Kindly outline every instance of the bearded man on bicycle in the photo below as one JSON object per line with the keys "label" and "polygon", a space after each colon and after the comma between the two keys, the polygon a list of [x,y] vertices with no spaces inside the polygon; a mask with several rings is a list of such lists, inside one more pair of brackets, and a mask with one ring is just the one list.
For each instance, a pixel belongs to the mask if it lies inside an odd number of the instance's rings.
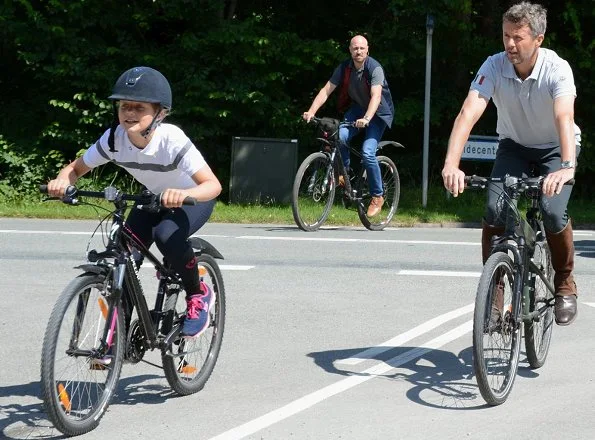
{"label": "bearded man on bicycle", "polygon": [[[349,168],[349,142],[361,128],[365,128],[365,138],[362,145],[362,161],[367,173],[370,193],[372,197],[367,213],[368,217],[376,216],[380,211],[384,202],[381,175],[376,154],[377,147],[386,128],[392,125],[394,110],[391,94],[382,67],[379,62],[368,55],[368,42],[363,36],[359,35],[351,39],[349,47],[351,58],[341,63],[334,71],[330,79],[319,92],[313,101],[309,109],[301,115],[308,123],[335,89],[339,86],[338,108],[339,112],[344,113],[345,122],[354,122],[355,126],[341,126],[339,132],[341,154],[345,167]],[[344,184],[340,175],[339,185]]]}
{"label": "bearded man on bicycle", "polygon": [[[470,90],[456,119],[451,133],[442,174],[445,187],[455,196],[464,191],[464,173],[458,168],[465,142],[474,125],[483,113],[491,97],[497,107],[499,144],[491,175],[495,177],[528,175],[534,165],[541,175],[547,175],[543,183],[540,203],[548,245],[551,251],[556,295],[554,311],[557,325],[568,325],[575,319],[577,312],[577,290],[572,273],[574,266],[574,249],[572,225],[566,209],[573,187],[563,185],[574,177],[576,160],[580,151],[580,131],[574,122],[574,104],[576,93],[572,70],[568,63],[553,51],[541,47],[546,29],[546,9],[540,5],[524,2],[511,6],[503,15],[503,35],[504,51],[490,57],[483,63],[471,85]],[[504,228],[497,214],[497,200],[502,188],[494,184],[489,190],[485,217],[482,222],[482,253],[484,264],[489,256],[492,236],[503,234]]]}

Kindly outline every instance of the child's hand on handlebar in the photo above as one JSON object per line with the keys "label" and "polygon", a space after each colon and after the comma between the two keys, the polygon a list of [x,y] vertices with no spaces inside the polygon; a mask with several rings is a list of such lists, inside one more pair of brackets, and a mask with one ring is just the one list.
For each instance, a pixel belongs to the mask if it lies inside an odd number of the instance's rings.
{"label": "child's hand on handlebar", "polygon": [[187,191],[178,189],[167,189],[161,193],[161,205],[166,208],[175,208],[180,207],[184,204],[184,200],[189,196]]}
{"label": "child's hand on handlebar", "polygon": [[60,198],[64,196],[66,188],[71,185],[71,181],[64,179],[53,179],[48,182],[47,189],[47,194],[51,197],[56,197]]}

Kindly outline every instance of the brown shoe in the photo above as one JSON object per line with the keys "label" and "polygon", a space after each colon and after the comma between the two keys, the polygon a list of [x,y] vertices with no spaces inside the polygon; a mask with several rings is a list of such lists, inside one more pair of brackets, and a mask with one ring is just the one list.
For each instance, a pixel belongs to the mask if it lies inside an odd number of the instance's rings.
{"label": "brown shoe", "polygon": [[367,215],[368,217],[372,217],[375,216],[380,213],[382,207],[384,202],[384,200],[383,196],[373,196],[371,200],[370,204],[368,208]]}
{"label": "brown shoe", "polygon": [[563,326],[571,324],[577,316],[577,295],[572,295],[558,296],[558,294],[555,298],[555,304],[554,308],[555,320],[557,324]]}

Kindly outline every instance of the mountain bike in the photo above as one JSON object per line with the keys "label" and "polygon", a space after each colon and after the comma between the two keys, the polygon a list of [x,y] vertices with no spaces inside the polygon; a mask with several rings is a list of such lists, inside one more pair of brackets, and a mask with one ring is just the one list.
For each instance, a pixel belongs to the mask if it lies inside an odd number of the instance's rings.
{"label": "mountain bike", "polygon": [[[159,350],[165,377],[174,391],[181,395],[189,395],[202,389],[213,371],[222,343],[225,319],[225,294],[222,276],[216,260],[224,258],[213,246],[203,239],[192,237],[188,239],[195,250],[201,287],[213,291],[208,328],[196,337],[190,338],[179,336],[186,310],[185,293],[180,279],[165,259],[161,262],[134,234],[125,223],[125,213],[129,208],[157,212],[165,208],[159,205],[160,196],[146,191],[137,195],[124,193],[113,187],[105,188],[104,192],[84,191],[70,185],[62,201],[72,205],[87,204],[107,211],[92,235],[103,239],[104,250],[89,250],[91,239],[87,247],[87,263],[77,266],[83,272],[68,284],[57,299],[46,328],[41,357],[41,380],[42,396],[49,419],[58,430],[69,436],[79,435],[95,429],[107,409],[116,388],[124,361],[133,364],[141,361],[147,350]],[[157,270],[158,286],[154,307],[150,310],[141,283],[138,271],[144,258],[148,260]],[[109,209],[82,201],[78,197],[100,198],[110,202],[115,207]],[[195,204],[194,199],[187,198],[184,204]],[[47,185],[41,185],[40,191],[47,194]]]}
{"label": "mountain bike", "polygon": [[[311,121],[321,130],[323,136],[316,139],[321,143],[321,151],[310,154],[302,163],[295,176],[292,194],[292,210],[294,219],[298,227],[305,231],[317,231],[327,219],[334,202],[336,190],[340,188],[343,206],[348,209],[355,207],[361,222],[367,229],[376,231],[384,229],[390,222],[397,211],[400,194],[400,181],[398,171],[394,162],[386,156],[377,156],[381,173],[384,202],[381,212],[373,217],[367,217],[367,210],[372,197],[369,191],[366,171],[362,166],[359,172],[345,167],[340,152],[338,135],[340,126],[356,126],[351,122],[340,122],[336,119],[312,117]],[[405,148],[400,143],[393,141],[381,141],[378,145],[378,150],[390,145]],[[361,158],[360,152],[350,146],[351,154]]]}
{"label": "mountain bike", "polygon": [[[512,389],[518,368],[523,329],[527,359],[531,368],[539,368],[544,364],[550,347],[554,317],[554,300],[553,271],[550,250],[547,243],[539,203],[544,176],[489,178],[477,176],[466,176],[465,181],[469,188],[485,188],[494,191],[493,184],[502,185],[503,190],[497,199],[498,224],[504,223],[505,229],[502,235],[493,237],[490,255],[483,268],[476,294],[473,327],[473,363],[477,382],[482,396],[489,405],[499,405],[506,401]],[[523,193],[528,197],[526,216],[522,216],[517,204]]]}

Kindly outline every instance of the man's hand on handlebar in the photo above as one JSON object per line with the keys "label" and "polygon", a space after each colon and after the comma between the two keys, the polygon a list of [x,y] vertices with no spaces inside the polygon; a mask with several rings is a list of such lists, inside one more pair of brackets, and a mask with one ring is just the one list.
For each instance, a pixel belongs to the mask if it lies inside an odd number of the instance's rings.
{"label": "man's hand on handlebar", "polygon": [[369,125],[369,120],[368,120],[364,118],[360,118],[355,121],[354,126],[357,128],[363,128]]}
{"label": "man's hand on handlebar", "polygon": [[315,113],[307,111],[302,114],[302,118],[307,122],[311,122],[310,121],[315,115]]}
{"label": "man's hand on handlebar", "polygon": [[465,175],[463,171],[456,167],[451,165],[445,165],[442,171],[442,175],[445,188],[455,197],[464,192],[465,184]]}
{"label": "man's hand on handlebar", "polygon": [[551,197],[558,194],[562,191],[564,184],[574,178],[574,168],[568,168],[564,169],[561,169],[552,173],[548,174],[545,178],[542,185],[542,191],[546,196]]}

